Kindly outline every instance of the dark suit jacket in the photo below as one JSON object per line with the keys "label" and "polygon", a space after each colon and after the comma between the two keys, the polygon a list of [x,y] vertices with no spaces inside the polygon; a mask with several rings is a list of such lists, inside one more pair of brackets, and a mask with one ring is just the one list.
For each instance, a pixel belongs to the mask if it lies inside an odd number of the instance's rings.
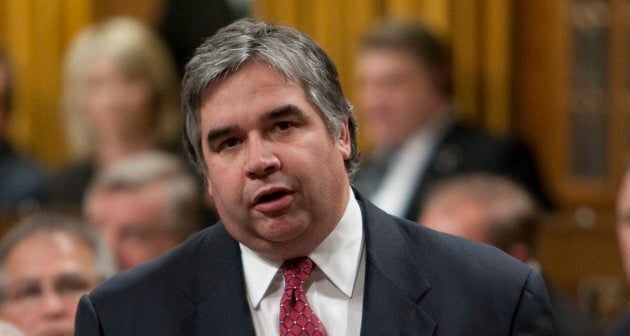
{"label": "dark suit jacket", "polygon": [[[369,203],[359,200],[363,213],[366,250],[366,272],[361,335],[555,335],[555,327],[547,293],[541,277],[522,264],[496,249],[419,227],[413,223],[388,215]],[[219,223],[201,232],[165,255],[114,277],[81,299],[77,315],[76,335],[255,335],[246,297],[243,273],[238,243],[228,235],[223,225]]]}
{"label": "dark suit jacket", "polygon": [[[433,184],[446,178],[467,173],[480,172],[492,173],[510,177],[525,187],[542,206],[548,210],[552,208],[552,202],[542,182],[539,171],[532,153],[527,146],[513,138],[494,136],[486,132],[469,127],[461,123],[454,123],[444,134],[430,154],[426,168],[419,177],[411,200],[403,217],[413,221],[417,219],[421,211],[421,205],[427,192]],[[357,173],[354,184],[357,189],[367,195],[377,188],[387,168],[376,159],[368,159]]]}

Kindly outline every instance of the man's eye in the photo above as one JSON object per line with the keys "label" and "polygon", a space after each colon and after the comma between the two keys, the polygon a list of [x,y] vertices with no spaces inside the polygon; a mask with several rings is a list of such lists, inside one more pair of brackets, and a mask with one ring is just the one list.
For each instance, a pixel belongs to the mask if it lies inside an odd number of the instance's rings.
{"label": "man's eye", "polygon": [[70,294],[78,292],[83,292],[87,291],[90,287],[89,285],[89,281],[78,275],[74,274],[75,275],[68,275],[64,276],[57,280],[55,286],[56,292],[62,295]]}
{"label": "man's eye", "polygon": [[34,286],[29,286],[23,287],[10,294],[9,297],[14,300],[23,300],[33,298],[40,296],[42,291],[40,287],[36,285],[32,285]]}
{"label": "man's eye", "polygon": [[294,127],[294,124],[290,122],[286,121],[284,121],[276,123],[275,128],[281,131],[284,131]]}
{"label": "man's eye", "polygon": [[234,147],[241,143],[241,141],[237,138],[229,138],[221,142],[221,143],[218,149],[221,151],[222,150],[229,149]]}

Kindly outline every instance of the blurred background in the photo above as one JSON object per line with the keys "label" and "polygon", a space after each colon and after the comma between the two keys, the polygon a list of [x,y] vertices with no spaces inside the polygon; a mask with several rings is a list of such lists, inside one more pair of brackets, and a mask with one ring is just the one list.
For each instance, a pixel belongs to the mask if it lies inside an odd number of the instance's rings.
{"label": "blurred background", "polygon": [[[239,17],[248,16],[293,26],[311,35],[329,54],[337,64],[346,95],[353,101],[353,61],[362,32],[384,18],[421,20],[447,40],[453,50],[454,86],[456,102],[465,121],[497,134],[518,136],[531,146],[540,164],[544,180],[556,203],[556,209],[547,216],[539,236],[538,255],[549,279],[583,307],[606,320],[611,320],[622,306],[627,291],[616,241],[614,208],[616,192],[630,155],[630,0],[299,0],[162,1],[152,0],[0,0],[0,43],[7,52],[15,72],[15,96],[8,124],[8,138],[21,151],[31,155],[46,168],[54,169],[72,161],[61,120],[62,63],[70,43],[81,28],[114,16],[131,16],[156,29],[169,44],[180,70],[194,47],[220,27]],[[375,141],[365,132],[360,132],[361,151],[368,151]],[[358,106],[359,130],[363,120]]]}

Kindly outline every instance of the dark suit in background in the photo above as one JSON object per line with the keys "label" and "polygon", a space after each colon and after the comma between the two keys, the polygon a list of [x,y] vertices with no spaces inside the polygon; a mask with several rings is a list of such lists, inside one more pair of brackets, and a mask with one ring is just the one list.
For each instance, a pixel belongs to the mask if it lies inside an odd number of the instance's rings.
{"label": "dark suit in background", "polygon": [[[420,205],[429,187],[439,180],[459,174],[477,172],[494,173],[514,178],[536,197],[544,208],[551,209],[550,197],[545,193],[532,153],[525,145],[512,138],[494,136],[487,132],[469,127],[457,121],[457,109],[453,83],[451,51],[448,44],[426,27],[419,23],[390,21],[376,26],[363,37],[356,61],[357,105],[364,117],[365,125],[364,131],[375,140],[374,156],[363,162],[354,184],[366,197],[393,214],[415,221],[421,212]],[[403,167],[408,167],[408,175],[401,176],[405,171]],[[417,177],[405,185],[405,180],[410,180],[413,176]],[[407,190],[407,186],[412,186],[413,190]],[[415,152],[418,160],[413,160]]]}
{"label": "dark suit in background", "polygon": [[[547,293],[540,275],[495,249],[419,227],[413,223],[387,215],[371,204],[358,199],[362,206],[366,249],[366,274],[361,335],[557,335]],[[81,300],[77,320],[76,335],[255,335],[248,306],[238,243],[218,224],[201,232],[176,249],[158,259],[115,277]]]}
{"label": "dark suit in background", "polygon": [[[446,130],[431,152],[425,170],[420,172],[413,194],[404,213],[404,218],[415,221],[421,212],[421,204],[431,186],[444,179],[457,175],[476,172],[483,172],[497,174],[508,177],[519,183],[529,191],[545,209],[552,208],[552,203],[544,187],[532,153],[523,143],[511,138],[494,136],[486,132],[469,127],[461,123],[455,123]],[[387,162],[383,163],[375,159],[368,158],[361,166],[354,181],[354,186],[369,198],[371,193],[376,190],[387,172]]]}

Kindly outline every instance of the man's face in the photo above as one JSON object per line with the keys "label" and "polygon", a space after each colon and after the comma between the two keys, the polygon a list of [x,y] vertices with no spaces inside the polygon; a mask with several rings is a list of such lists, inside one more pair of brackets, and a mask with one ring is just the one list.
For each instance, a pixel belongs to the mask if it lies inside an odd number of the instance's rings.
{"label": "man's face", "polygon": [[377,141],[386,146],[397,146],[423,127],[432,118],[444,108],[445,99],[435,87],[427,69],[407,52],[394,49],[369,49],[361,52],[358,57],[356,72],[357,92],[356,97],[360,108],[366,118],[368,133],[372,134]]}
{"label": "man's face", "polygon": [[630,173],[627,173],[620,189],[617,201],[617,230],[621,254],[624,265],[624,269],[628,277],[630,278]]}
{"label": "man's face", "polygon": [[349,194],[349,182],[343,161],[350,157],[350,140],[346,121],[340,138],[332,139],[316,107],[307,100],[304,89],[297,83],[288,81],[282,74],[261,63],[253,62],[223,81],[207,89],[200,108],[203,153],[208,172],[208,192],[214,199],[218,212],[230,234],[246,246],[270,258],[285,259],[308,254],[330,233],[342,216]]}
{"label": "man's face", "polygon": [[169,233],[164,222],[165,218],[164,192],[161,184],[151,184],[140,188],[114,191],[104,190],[96,191],[88,203],[87,214],[88,220],[101,235],[116,257],[119,269],[123,270],[131,267],[158,256],[179,243],[182,239]]}
{"label": "man's face", "polygon": [[80,296],[94,288],[99,282],[94,268],[93,253],[87,245],[73,237],[63,233],[46,233],[32,235],[18,243],[10,252],[3,266],[6,278],[5,299],[0,305],[0,319],[6,320],[16,325],[28,335],[66,335],[70,336],[74,334],[74,321],[76,310]]}

